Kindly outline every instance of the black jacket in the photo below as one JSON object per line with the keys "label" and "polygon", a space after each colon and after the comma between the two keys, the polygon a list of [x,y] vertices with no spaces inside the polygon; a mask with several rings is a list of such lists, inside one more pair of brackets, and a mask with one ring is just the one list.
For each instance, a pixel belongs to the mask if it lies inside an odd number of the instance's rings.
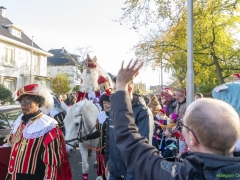
{"label": "black jacket", "polygon": [[[116,177],[123,178],[125,177],[127,170],[126,166],[119,151],[116,146],[114,135],[114,130],[115,130],[112,119],[110,117],[107,129],[106,137],[105,142],[106,140],[105,149],[105,165],[107,165],[109,172]],[[153,121],[153,116],[149,108],[147,107],[143,98],[139,96],[139,97],[136,98],[132,100],[132,107],[134,112],[135,122],[139,130],[139,133],[143,136],[149,139],[149,135],[153,129],[154,128],[149,126],[149,121]]]}
{"label": "black jacket", "polygon": [[[139,132],[139,134],[145,137],[149,140],[151,141],[153,133],[153,128],[154,128],[153,122],[154,122],[152,113],[150,109],[146,106],[144,99],[140,96],[138,96],[138,97],[132,100],[132,107],[134,116],[135,124],[137,125]],[[151,120],[153,127],[150,127],[149,122]]]}
{"label": "black jacket", "polygon": [[120,153],[120,152],[116,146],[114,133],[115,129],[113,125],[113,121],[110,116],[110,119],[109,117],[106,130],[105,149],[105,165],[110,173],[112,175],[119,178],[124,178],[126,174],[127,170],[126,166],[124,162]]}
{"label": "black jacket", "polygon": [[[99,138],[98,147],[99,148],[103,148],[101,147],[105,146],[105,144],[106,130],[108,119],[107,117],[106,119],[102,124],[98,123],[96,125],[96,131],[93,132],[89,134],[82,138],[84,140],[90,140]],[[104,147],[102,150],[98,151],[99,153],[104,154],[105,154],[105,152]],[[109,113],[106,113],[107,116],[109,116]]]}
{"label": "black jacket", "polygon": [[138,133],[137,128],[134,122],[133,113],[131,108],[131,104],[128,93],[125,91],[118,91],[111,96],[111,105],[115,129],[116,144],[122,156],[127,167],[137,180],[157,180],[161,179],[166,180],[214,180],[227,179],[223,177],[228,176],[227,180],[235,180],[240,179],[240,158],[234,157],[229,157],[218,155],[198,153],[192,153],[188,156],[186,158],[183,163],[165,161],[159,154],[155,148],[149,145],[147,139],[143,137]]}

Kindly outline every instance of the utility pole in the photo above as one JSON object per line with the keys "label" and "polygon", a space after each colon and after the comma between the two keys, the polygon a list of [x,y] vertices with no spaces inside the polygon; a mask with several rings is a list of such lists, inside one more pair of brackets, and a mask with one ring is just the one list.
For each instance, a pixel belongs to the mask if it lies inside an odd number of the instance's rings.
{"label": "utility pole", "polygon": [[161,58],[160,62],[161,64],[160,63],[161,68],[160,66],[161,70],[161,88],[163,91],[163,75],[162,68],[163,70],[162,65],[162,55]]}
{"label": "utility pole", "polygon": [[32,66],[33,52],[33,37],[35,36],[32,36],[32,42],[31,55],[30,68],[30,84],[32,84]]}
{"label": "utility pole", "polygon": [[187,38],[188,43],[187,54],[187,106],[191,104],[193,102],[194,90],[194,79],[193,62],[193,0],[187,0]]}

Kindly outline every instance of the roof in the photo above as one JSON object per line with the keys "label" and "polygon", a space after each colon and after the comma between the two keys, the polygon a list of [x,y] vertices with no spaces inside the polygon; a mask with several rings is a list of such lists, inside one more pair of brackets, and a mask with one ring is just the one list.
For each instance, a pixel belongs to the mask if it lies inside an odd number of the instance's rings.
{"label": "roof", "polygon": [[47,62],[48,66],[56,66],[71,65],[78,66],[80,65],[77,60],[77,55],[70,54],[67,50],[63,49],[53,49],[48,51],[49,53],[53,54],[53,57],[49,57],[47,58]]}
{"label": "roof", "polygon": [[[0,35],[2,35],[3,36],[19,42],[23,43],[27,45],[32,46],[32,41],[26,34],[22,32],[21,34],[21,38],[19,38],[13,35],[9,32],[8,27],[4,26],[7,25],[13,25],[13,24],[9,19],[0,15]],[[33,47],[37,49],[42,50],[37,44],[33,42]]]}

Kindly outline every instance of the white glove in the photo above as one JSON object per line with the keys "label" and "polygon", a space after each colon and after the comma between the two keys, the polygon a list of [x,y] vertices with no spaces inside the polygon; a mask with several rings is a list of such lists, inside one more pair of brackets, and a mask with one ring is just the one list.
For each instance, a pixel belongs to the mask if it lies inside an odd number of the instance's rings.
{"label": "white glove", "polygon": [[99,113],[97,118],[99,123],[101,124],[105,123],[104,122],[108,117],[105,112],[106,111],[103,111]]}

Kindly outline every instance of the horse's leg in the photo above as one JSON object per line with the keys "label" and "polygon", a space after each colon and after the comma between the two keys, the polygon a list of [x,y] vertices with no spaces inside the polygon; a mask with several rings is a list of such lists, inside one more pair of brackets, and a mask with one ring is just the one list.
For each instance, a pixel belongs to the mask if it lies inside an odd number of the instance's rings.
{"label": "horse's leg", "polygon": [[79,147],[80,153],[82,157],[82,180],[88,180],[88,172],[89,168],[88,159],[88,150],[83,143],[79,143]]}

